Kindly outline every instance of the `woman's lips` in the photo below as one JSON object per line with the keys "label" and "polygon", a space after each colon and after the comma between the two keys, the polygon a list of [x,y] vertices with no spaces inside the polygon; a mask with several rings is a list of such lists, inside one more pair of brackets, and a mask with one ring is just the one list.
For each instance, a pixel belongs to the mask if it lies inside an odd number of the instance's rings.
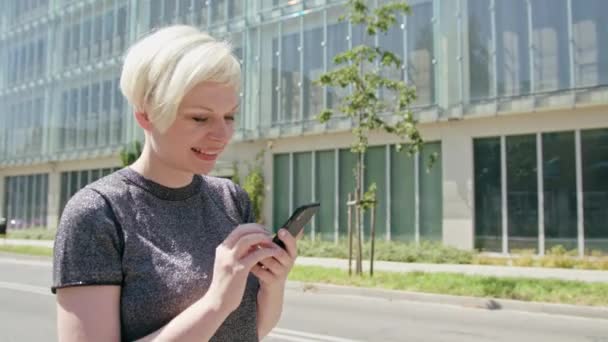
{"label": "woman's lips", "polygon": [[202,152],[201,150],[194,148],[191,149],[197,158],[204,161],[215,161],[218,157],[219,155],[219,151],[218,153],[212,152],[214,153]]}

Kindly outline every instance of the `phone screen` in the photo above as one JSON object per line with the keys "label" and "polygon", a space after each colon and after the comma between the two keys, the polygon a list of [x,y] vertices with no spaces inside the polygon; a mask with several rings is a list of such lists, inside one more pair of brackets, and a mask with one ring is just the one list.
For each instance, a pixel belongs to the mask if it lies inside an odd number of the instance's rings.
{"label": "phone screen", "polygon": [[[280,228],[284,228],[288,230],[294,237],[298,235],[305,226],[318,211],[320,207],[320,203],[312,203],[297,208],[290,217]],[[284,243],[276,235],[272,241],[285,249]]]}

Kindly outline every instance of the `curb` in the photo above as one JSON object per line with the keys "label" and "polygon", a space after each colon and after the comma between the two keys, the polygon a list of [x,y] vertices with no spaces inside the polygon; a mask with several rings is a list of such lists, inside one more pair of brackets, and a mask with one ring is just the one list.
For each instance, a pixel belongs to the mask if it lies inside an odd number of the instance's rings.
{"label": "curb", "polygon": [[599,307],[564,304],[559,304],[540,302],[528,302],[516,300],[460,296],[402,291],[346,286],[318,283],[310,283],[295,281],[289,281],[286,287],[288,290],[326,294],[344,295],[370,297],[384,299],[391,301],[412,301],[428,303],[450,305],[491,310],[505,310],[579,317],[586,318],[603,319],[608,320],[608,307],[603,306]]}

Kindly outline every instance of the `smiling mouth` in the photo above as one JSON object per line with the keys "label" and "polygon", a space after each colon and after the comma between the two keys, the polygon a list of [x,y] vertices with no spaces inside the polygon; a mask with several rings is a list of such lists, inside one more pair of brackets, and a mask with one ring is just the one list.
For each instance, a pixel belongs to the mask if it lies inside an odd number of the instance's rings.
{"label": "smiling mouth", "polygon": [[216,160],[219,155],[219,152],[215,152],[211,153],[207,152],[203,152],[201,149],[195,148],[191,148],[191,152],[192,150],[198,158],[202,160],[209,161]]}

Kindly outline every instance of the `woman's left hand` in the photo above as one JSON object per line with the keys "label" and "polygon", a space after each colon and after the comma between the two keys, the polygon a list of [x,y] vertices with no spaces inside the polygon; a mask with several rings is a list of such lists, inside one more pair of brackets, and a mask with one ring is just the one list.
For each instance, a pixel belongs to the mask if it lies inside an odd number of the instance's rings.
{"label": "woman's left hand", "polygon": [[250,271],[259,279],[261,289],[284,288],[287,278],[287,277],[293,266],[297,255],[297,238],[292,236],[286,229],[280,229],[278,233],[279,235],[279,239],[285,244],[286,250],[284,250],[277,245],[273,246],[281,251],[274,257],[264,259]]}

